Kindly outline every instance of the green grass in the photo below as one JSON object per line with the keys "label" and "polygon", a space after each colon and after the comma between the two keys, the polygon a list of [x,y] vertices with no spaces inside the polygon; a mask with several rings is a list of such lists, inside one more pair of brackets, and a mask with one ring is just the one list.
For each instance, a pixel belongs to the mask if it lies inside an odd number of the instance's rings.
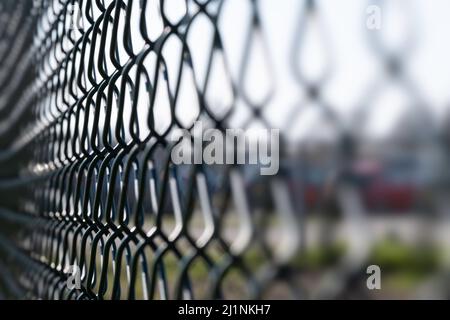
{"label": "green grass", "polygon": [[347,247],[344,242],[337,242],[323,247],[319,247],[319,246],[306,249],[303,254],[299,254],[294,257],[292,262],[293,266],[302,269],[306,269],[319,270],[333,265],[346,253]]}
{"label": "green grass", "polygon": [[425,274],[432,272],[439,267],[441,254],[439,248],[429,245],[416,246],[403,243],[401,241],[394,239],[386,239],[376,244],[369,259],[371,264],[375,264],[380,266],[384,272],[406,272],[413,273],[418,275]]}

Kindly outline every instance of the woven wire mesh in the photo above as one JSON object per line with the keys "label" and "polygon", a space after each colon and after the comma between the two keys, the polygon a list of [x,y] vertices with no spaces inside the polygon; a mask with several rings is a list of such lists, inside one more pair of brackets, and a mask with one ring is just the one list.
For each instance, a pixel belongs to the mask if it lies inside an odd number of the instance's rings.
{"label": "woven wire mesh", "polygon": [[[243,177],[243,172],[231,166],[173,165],[168,154],[174,145],[166,138],[173,127],[191,129],[194,120],[202,119],[217,128],[224,128],[238,96],[236,85],[229,76],[217,23],[224,1],[143,1],[33,1],[2,1],[2,26],[1,111],[7,115],[8,123],[2,123],[2,163],[8,165],[8,178],[2,180],[2,223],[1,250],[8,258],[0,266],[11,274],[2,285],[6,292],[18,297],[53,299],[58,298],[98,299],[113,298],[187,298],[259,297],[269,283],[280,280],[288,287],[288,295],[296,293],[295,270],[288,262],[296,250],[296,239],[283,249],[271,248],[264,240],[253,237],[264,234],[258,230],[245,195],[253,188]],[[195,22],[201,19],[214,35],[204,46],[205,79],[196,79],[187,37]],[[261,110],[270,96],[258,101],[241,94],[253,115],[248,122],[258,119],[264,124]],[[256,1],[251,0],[252,13],[247,38],[249,42],[261,32]],[[68,269],[74,265],[81,268],[81,288],[70,290],[67,286]],[[214,101],[214,92],[219,87],[228,90],[226,101]],[[259,184],[258,198],[271,193],[269,185]],[[296,227],[288,224],[295,218],[292,211],[281,225],[289,230]],[[272,211],[271,199],[268,204],[255,204],[257,210]],[[251,264],[244,255],[253,246]],[[278,205],[283,205],[284,196],[277,191]],[[288,248],[293,252],[276,254]],[[240,78],[246,79],[244,66]],[[244,56],[243,66],[250,64]]]}
{"label": "woven wire mesh", "polygon": [[[276,48],[267,39],[272,27],[261,14],[260,0],[98,0],[20,1],[0,1],[0,175],[0,274],[0,297],[51,299],[146,299],[301,298],[310,297],[300,275],[306,272],[301,258],[305,241],[305,212],[326,213],[327,217],[343,211],[351,223],[354,249],[333,272],[343,286],[325,289],[326,296],[333,296],[363,270],[368,240],[364,240],[364,217],[355,212],[350,166],[360,143],[360,129],[377,89],[377,84],[363,100],[354,124],[347,126],[322,92],[333,71],[332,59],[328,60],[318,77],[312,79],[297,61],[304,49],[304,34],[312,23],[322,22],[316,0],[299,1],[284,60],[287,69],[280,69],[278,56],[271,55]],[[193,130],[198,119],[209,128],[280,128],[280,170],[276,176],[261,176],[249,165],[175,165],[169,155],[177,143],[168,138],[175,128]],[[371,42],[390,79],[399,82],[413,95],[421,121],[414,140],[419,143],[435,136],[418,92],[403,74],[402,63],[406,52],[388,52],[377,37],[372,37]],[[299,121],[309,109],[319,110],[324,130],[331,130],[333,138],[324,145],[310,139],[300,143],[296,138]],[[325,184],[314,189],[305,184],[306,175],[321,166]],[[81,272],[81,287],[69,289],[67,281],[73,266],[78,266]],[[286,90],[303,91],[304,99],[291,108],[286,106]],[[326,31],[320,28],[324,54],[331,55]],[[278,83],[280,72],[290,73],[291,87]],[[231,32],[240,45],[229,44]],[[341,193],[346,200],[344,204],[336,200]],[[239,14],[239,7],[246,7],[245,14]],[[322,231],[327,238],[330,229]]]}

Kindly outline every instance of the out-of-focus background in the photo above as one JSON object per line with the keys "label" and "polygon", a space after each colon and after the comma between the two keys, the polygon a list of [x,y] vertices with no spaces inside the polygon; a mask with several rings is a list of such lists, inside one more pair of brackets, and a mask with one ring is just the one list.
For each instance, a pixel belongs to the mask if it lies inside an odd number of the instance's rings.
{"label": "out-of-focus background", "polygon": [[[18,1],[0,0],[0,297],[35,299],[97,298],[180,299],[214,298],[375,299],[450,299],[450,79],[449,0],[394,0],[180,0]],[[167,157],[173,145],[168,136],[176,128],[192,129],[196,119],[213,128],[280,129],[280,169],[276,176],[261,176],[255,166],[176,165]],[[81,271],[81,288],[66,288],[67,274],[75,264]],[[376,266],[379,277],[375,281],[370,266]],[[373,288],[367,283],[380,280],[380,287]]]}

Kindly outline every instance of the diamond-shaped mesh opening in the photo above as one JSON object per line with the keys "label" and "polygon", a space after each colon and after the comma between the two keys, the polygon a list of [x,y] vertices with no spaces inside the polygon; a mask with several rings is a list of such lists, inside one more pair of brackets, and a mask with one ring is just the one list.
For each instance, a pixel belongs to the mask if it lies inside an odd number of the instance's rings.
{"label": "diamond-shaped mesh opening", "polygon": [[[61,299],[149,299],[345,297],[362,285],[354,283],[370,261],[372,241],[381,233],[370,212],[414,212],[428,207],[438,216],[448,215],[448,132],[434,118],[442,118],[442,112],[431,115],[430,100],[445,106],[444,98],[434,97],[445,77],[426,74],[446,71],[445,66],[412,68],[410,58],[449,56],[442,41],[433,41],[440,45],[437,56],[422,51],[415,57],[415,32],[406,22],[403,36],[391,31],[390,25],[410,16],[408,10],[391,8],[386,1],[372,1],[386,13],[386,23],[380,32],[372,32],[355,13],[364,14],[367,8],[354,0],[342,4],[324,0],[274,1],[252,0],[36,0],[32,1],[0,0],[0,298]],[[233,161],[199,161],[195,156],[213,155],[213,135],[210,130],[225,135],[230,128],[245,130],[247,146],[259,133],[279,129],[279,143],[259,145],[256,151],[276,154],[278,169],[273,175],[261,174],[267,163],[236,163],[238,145],[227,146],[235,137],[224,138],[225,147],[214,150],[215,159],[234,153]],[[80,288],[67,288],[68,270],[76,265],[80,271]],[[190,161],[179,163],[173,153],[181,150]],[[439,84],[427,88],[430,77]],[[174,137],[181,130],[186,141]],[[367,47],[375,53],[368,58]]]}

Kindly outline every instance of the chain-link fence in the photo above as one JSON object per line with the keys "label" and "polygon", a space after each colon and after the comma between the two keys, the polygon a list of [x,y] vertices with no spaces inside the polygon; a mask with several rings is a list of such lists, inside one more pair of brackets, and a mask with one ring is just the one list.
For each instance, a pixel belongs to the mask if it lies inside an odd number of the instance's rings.
{"label": "chain-link fence", "polygon": [[[377,30],[377,9],[384,10],[386,3],[379,0],[364,4],[359,26],[365,33],[366,46],[373,49],[382,78],[361,94],[357,83],[340,89],[362,96],[349,117],[344,116],[325,92],[335,72],[333,41],[323,8],[327,1],[195,0],[2,0],[0,6],[0,298],[83,299],[320,298],[368,296],[365,279],[367,266],[382,261],[373,256],[374,230],[371,212],[438,211],[446,190],[446,142],[405,66],[414,38],[414,32],[394,50],[388,48]],[[259,166],[243,164],[175,164],[170,154],[179,143],[170,138],[176,128],[194,132],[199,124],[225,132],[227,128],[280,130],[279,144],[268,149],[279,152],[279,171],[275,176],[260,175]],[[406,91],[413,110],[387,139],[381,141],[365,136],[372,105],[388,82]],[[417,263],[434,267],[433,249],[426,248],[431,257]],[[422,243],[428,243],[425,228],[432,221],[428,217],[420,227],[424,234]],[[350,78],[365,71],[352,69]],[[319,51],[307,51],[317,45]],[[345,235],[345,243],[336,234]]]}

